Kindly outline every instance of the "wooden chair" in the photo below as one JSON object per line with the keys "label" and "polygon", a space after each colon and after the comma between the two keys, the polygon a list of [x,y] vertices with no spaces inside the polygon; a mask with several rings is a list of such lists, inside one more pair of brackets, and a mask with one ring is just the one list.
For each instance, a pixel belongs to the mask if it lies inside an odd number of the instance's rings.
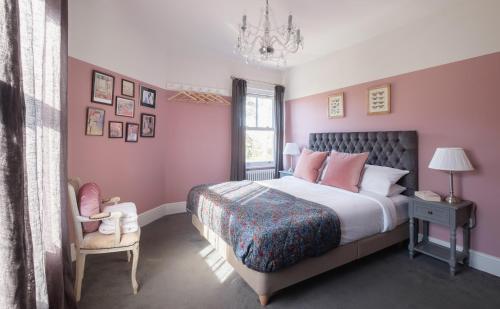
{"label": "wooden chair", "polygon": [[[77,198],[77,193],[80,187],[80,179],[77,178],[68,180],[68,190],[69,204],[71,208],[71,213],[74,225],[75,235],[76,263],[75,294],[78,302],[81,297],[81,288],[84,275],[85,261],[87,254],[99,254],[126,251],[128,263],[132,255],[132,266],[131,277],[133,293],[137,295],[138,285],[136,278],[137,265],[139,256],[139,251],[140,229],[136,232],[132,233],[121,234],[120,223],[120,218],[122,214],[119,212],[112,212],[108,215],[102,214],[105,218],[94,218],[80,216]],[[82,229],[82,223],[88,222],[99,221],[110,218],[115,219],[115,233],[111,235],[103,234],[97,231],[90,233],[84,233]],[[103,204],[116,204],[120,201],[120,197],[114,197],[110,199],[103,200]]]}

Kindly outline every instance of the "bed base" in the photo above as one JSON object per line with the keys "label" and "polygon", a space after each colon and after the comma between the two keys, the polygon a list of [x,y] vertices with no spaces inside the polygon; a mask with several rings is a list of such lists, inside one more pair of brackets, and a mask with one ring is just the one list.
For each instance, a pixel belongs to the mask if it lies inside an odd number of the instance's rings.
{"label": "bed base", "polygon": [[401,224],[393,230],[388,232],[378,234],[344,245],[338,247],[320,256],[316,257],[308,258],[296,264],[276,272],[268,273],[258,272],[247,267],[238,260],[234,254],[233,249],[220,237],[216,234],[208,227],[199,221],[197,217],[192,214],[192,223],[198,229],[200,233],[234,269],[243,279],[256,293],[259,297],[259,301],[263,306],[267,305],[272,294],[278,291],[294,284],[366,256],[383,249],[408,239],[409,232],[408,223]]}

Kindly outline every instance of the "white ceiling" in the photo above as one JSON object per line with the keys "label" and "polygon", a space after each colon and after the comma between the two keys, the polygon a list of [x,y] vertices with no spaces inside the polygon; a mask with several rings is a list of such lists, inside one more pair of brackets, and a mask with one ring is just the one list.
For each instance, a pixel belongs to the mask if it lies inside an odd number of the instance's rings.
{"label": "white ceiling", "polygon": [[[292,66],[313,60],[337,50],[348,47],[437,13],[453,5],[460,5],[460,0],[316,0],[312,1],[296,0],[269,0],[275,18],[280,24],[285,23],[289,12],[293,13],[296,22],[302,30],[305,40],[304,50],[289,57],[288,66]],[[198,50],[205,53],[210,50],[215,52],[233,56],[233,51],[237,33],[237,26],[243,13],[247,13],[250,22],[256,23],[265,1],[261,0],[146,0],[109,0],[107,1],[90,1],[102,9],[114,9],[111,18],[118,18],[127,20],[146,35],[173,53],[178,52]]]}
{"label": "white ceiling", "polygon": [[[247,13],[249,21],[256,24],[266,0],[69,0],[69,55],[73,57],[164,88],[169,82],[217,88],[230,92],[230,75],[275,83],[284,83],[285,70],[276,70],[276,66],[260,66],[246,65],[241,57],[233,52],[237,37],[237,30],[242,14]],[[295,22],[301,27],[305,40],[304,50],[288,57],[288,68],[309,62],[337,51],[359,46],[380,38],[389,36],[410,25],[414,28],[421,20],[423,26],[430,20],[442,20],[455,8],[461,8],[464,3],[474,4],[476,0],[270,0],[274,19],[281,24],[286,23],[288,14],[293,13]],[[464,22],[469,21],[465,13]],[[386,48],[394,48],[390,43]]]}

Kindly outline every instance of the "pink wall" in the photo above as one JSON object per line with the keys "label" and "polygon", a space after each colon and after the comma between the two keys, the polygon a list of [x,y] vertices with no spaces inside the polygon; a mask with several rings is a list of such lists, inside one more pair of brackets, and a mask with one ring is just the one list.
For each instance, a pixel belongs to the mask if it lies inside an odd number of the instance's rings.
{"label": "pink wall", "polygon": [[[104,196],[119,196],[124,200],[135,202],[140,213],[165,203],[185,201],[188,190],[193,186],[202,183],[223,181],[229,179],[230,133],[230,107],[221,106],[174,102],[166,100],[174,93],[155,87],[150,87],[157,90],[156,109],[139,106],[139,85],[144,83],[70,57],[69,66],[68,99],[69,103],[68,118],[68,172],[70,177],[79,176],[83,182],[93,181],[99,184]],[[91,76],[93,68],[115,76],[115,95],[121,95],[121,79],[125,78],[136,82],[136,109],[134,118],[116,116],[114,111],[115,105],[109,106],[90,102],[91,90]],[[140,112],[156,114],[157,118],[155,138],[139,138],[139,143],[127,143],[122,139],[109,139],[107,125],[109,120],[140,123]],[[106,125],[104,136],[85,136],[85,124],[86,110],[89,106],[104,109]]]}
{"label": "pink wall", "polygon": [[[446,173],[426,168],[437,146],[458,146],[466,149],[476,171],[459,175],[456,184],[460,195],[477,203],[477,226],[472,232],[472,248],[485,253],[500,257],[500,223],[500,201],[497,190],[500,190],[500,53],[493,54],[349,87],[290,101],[286,105],[286,140],[306,145],[310,132],[374,131],[385,130],[417,130],[419,135],[419,167],[420,189],[429,189],[444,194],[448,191],[448,178]],[[387,115],[368,116],[366,111],[367,87],[391,82],[392,100],[392,113]],[[344,91],[346,117],[341,119],[327,119],[327,95],[338,91]],[[432,228],[432,235],[442,239],[447,239],[446,231],[438,228]]]}
{"label": "pink wall", "polygon": [[185,201],[189,189],[195,185],[205,183],[215,183],[229,180],[230,170],[231,110],[229,106],[171,102],[167,102],[168,109],[166,119],[165,145],[167,152],[166,163],[164,167],[164,172],[166,183],[167,201]]}

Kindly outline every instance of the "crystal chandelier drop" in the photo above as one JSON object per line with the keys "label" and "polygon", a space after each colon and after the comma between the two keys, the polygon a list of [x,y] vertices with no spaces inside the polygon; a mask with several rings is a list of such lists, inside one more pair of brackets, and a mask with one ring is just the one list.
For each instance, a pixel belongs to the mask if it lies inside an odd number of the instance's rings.
{"label": "crystal chandelier drop", "polygon": [[247,16],[243,14],[242,22],[240,26],[239,34],[236,48],[237,52],[243,56],[247,63],[252,62],[269,62],[274,63],[278,66],[286,66],[286,55],[292,53],[296,53],[301,48],[303,48],[303,40],[300,29],[294,25],[292,15],[288,15],[288,25],[276,26],[271,23],[270,15],[269,0],[266,0],[266,4],[264,13],[259,22],[258,27],[247,23]]}

